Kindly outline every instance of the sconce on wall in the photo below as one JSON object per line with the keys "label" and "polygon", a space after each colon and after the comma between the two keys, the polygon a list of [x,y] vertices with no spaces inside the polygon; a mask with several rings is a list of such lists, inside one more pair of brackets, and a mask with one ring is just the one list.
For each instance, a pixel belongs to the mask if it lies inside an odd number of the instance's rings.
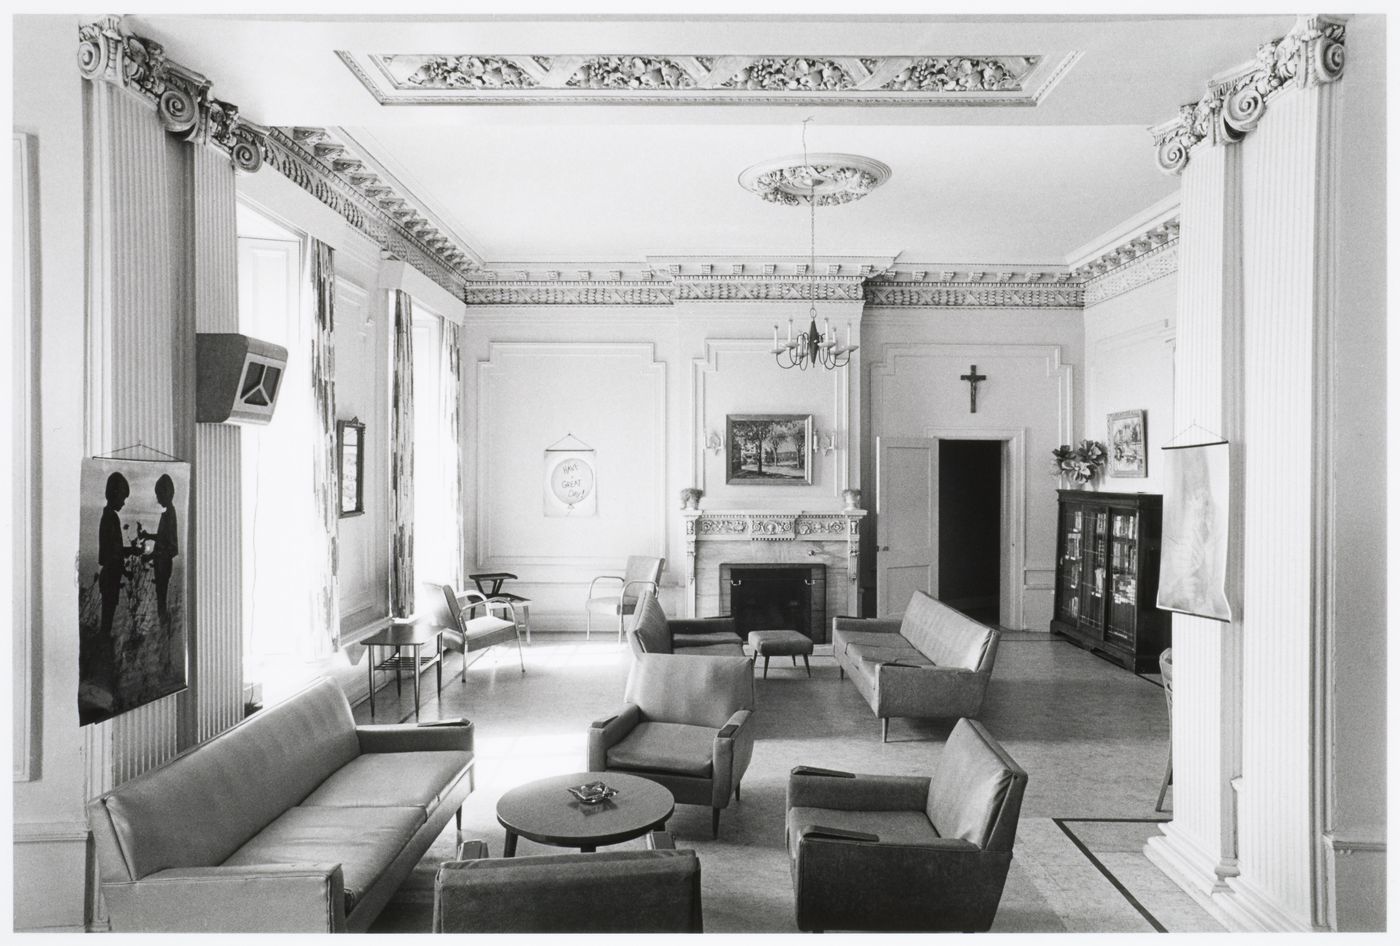
{"label": "sconce on wall", "polygon": [[813,444],[814,453],[818,449],[825,455],[829,455],[836,450],[835,431],[822,432],[818,431]]}
{"label": "sconce on wall", "polygon": [[709,433],[705,442],[705,449],[709,450],[713,453],[718,454],[723,450],[723,442],[718,431],[711,430]]}

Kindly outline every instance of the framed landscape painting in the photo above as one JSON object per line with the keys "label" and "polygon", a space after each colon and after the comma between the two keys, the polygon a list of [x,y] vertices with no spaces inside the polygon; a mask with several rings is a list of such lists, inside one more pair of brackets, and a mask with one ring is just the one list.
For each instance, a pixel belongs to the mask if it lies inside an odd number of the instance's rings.
{"label": "framed landscape painting", "polygon": [[812,415],[792,414],[747,414],[726,416],[726,482],[757,485],[808,484],[812,483],[811,456]]}
{"label": "framed landscape painting", "polygon": [[1132,410],[1108,415],[1108,462],[1107,475],[1115,477],[1147,477],[1145,410]]}

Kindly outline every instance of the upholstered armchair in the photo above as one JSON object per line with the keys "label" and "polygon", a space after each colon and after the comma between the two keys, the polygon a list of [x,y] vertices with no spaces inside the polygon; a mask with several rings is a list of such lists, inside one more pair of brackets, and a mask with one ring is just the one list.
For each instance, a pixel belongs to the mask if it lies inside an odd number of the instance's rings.
{"label": "upholstered armchair", "polygon": [[588,732],[587,769],[591,772],[619,771],[648,778],[668,788],[679,803],[709,806],[712,810],[712,836],[717,837],[721,809],[739,797],[741,781],[752,756],[754,692],[752,662],[748,657],[728,656],[695,657],[643,653],[632,662],[622,706],[615,715],[594,722]]}
{"label": "upholstered armchair", "polygon": [[591,639],[591,624],[595,614],[604,615],[617,622],[618,642],[622,641],[625,630],[625,618],[635,613],[641,595],[649,589],[654,595],[658,592],[660,576],[665,564],[665,558],[641,556],[628,556],[624,575],[601,575],[594,578],[590,584],[586,606],[586,637]]}
{"label": "upholstered armchair", "polygon": [[787,794],[786,840],[795,891],[797,926],[804,931],[847,930],[874,931],[987,931],[994,920],[1009,867],[1027,775],[977,721],[963,718],[955,725],[932,777],[863,775],[799,766],[790,772]]}
{"label": "upholstered armchair", "polygon": [[700,863],[694,850],[677,850],[666,832],[654,832],[648,836],[648,850],[626,850],[490,859],[485,841],[475,840],[462,843],[458,860],[442,864],[435,877],[433,932],[451,933],[702,933]]}
{"label": "upholstered armchair", "polygon": [[465,683],[467,666],[471,654],[482,651],[496,644],[511,641],[516,642],[522,675],[524,670],[520,623],[516,618],[514,603],[508,600],[489,598],[477,591],[456,592],[451,585],[444,584],[442,588],[447,607],[449,622],[444,628],[443,645],[445,650],[459,650],[463,655],[463,679]]}
{"label": "upholstered armchair", "polygon": [[692,619],[668,619],[654,594],[647,592],[640,599],[628,637],[628,643],[634,655],[645,653],[720,656],[744,656],[743,642],[735,629],[734,620],[729,616]]}

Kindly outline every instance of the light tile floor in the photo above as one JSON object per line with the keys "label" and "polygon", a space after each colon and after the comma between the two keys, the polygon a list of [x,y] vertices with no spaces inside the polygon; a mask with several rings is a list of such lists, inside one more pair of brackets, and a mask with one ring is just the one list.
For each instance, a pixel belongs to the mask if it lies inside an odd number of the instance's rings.
{"label": "light tile floor", "polygon": [[[982,720],[1030,775],[1011,871],[993,932],[1100,933],[1205,932],[1222,928],[1142,856],[1142,844],[1157,830],[1151,821],[1170,817],[1153,811],[1167,750],[1166,701],[1156,680],[1130,673],[1057,638],[1009,632],[1002,641]],[[724,811],[718,840],[710,839],[708,810],[680,805],[669,826],[679,845],[696,848],[702,860],[705,925],[708,932],[794,932],[790,876],[782,843],[786,772],[796,764],[816,764],[860,771],[921,775],[936,764],[951,723],[896,719],[889,743],[880,743],[880,723],[828,655],[812,659],[812,676],[775,660],[767,680],[757,679],[756,747],[741,801]],[[537,633],[525,652],[526,674],[521,675],[513,648],[494,647],[460,676],[460,656],[450,655],[441,698],[425,674],[422,719],[468,716],[477,726],[477,789],[463,807],[464,836],[484,838],[498,856],[505,837],[493,814],[496,799],[508,788],[539,777],[584,769],[584,734],[591,720],[611,714],[619,706],[630,656],[615,642]],[[432,873],[452,852],[456,836],[449,827],[375,926],[374,932],[425,931],[430,924]],[[376,723],[411,719],[411,686],[400,701],[390,683],[379,690]],[[522,840],[520,854],[554,851]],[[356,720],[368,722],[368,704],[356,706]]]}

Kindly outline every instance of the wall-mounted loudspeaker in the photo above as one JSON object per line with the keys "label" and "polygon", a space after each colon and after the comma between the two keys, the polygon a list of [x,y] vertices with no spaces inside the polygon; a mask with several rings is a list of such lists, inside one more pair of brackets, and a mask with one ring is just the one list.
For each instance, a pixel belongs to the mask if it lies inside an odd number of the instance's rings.
{"label": "wall-mounted loudspeaker", "polygon": [[197,338],[197,421],[201,423],[226,423],[267,424],[271,420],[287,361],[287,350],[281,346],[242,335],[229,333],[198,333]]}

